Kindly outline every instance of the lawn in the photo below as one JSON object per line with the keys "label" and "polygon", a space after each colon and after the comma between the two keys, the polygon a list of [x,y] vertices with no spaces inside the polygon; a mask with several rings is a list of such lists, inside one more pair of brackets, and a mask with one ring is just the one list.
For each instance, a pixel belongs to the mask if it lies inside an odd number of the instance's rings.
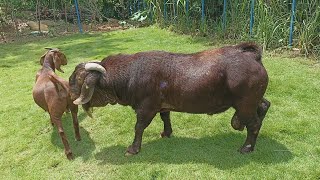
{"label": "lawn", "polygon": [[143,137],[142,151],[137,155],[129,157],[124,156],[125,148],[131,144],[134,136],[135,114],[131,108],[117,105],[94,109],[94,119],[89,118],[80,108],[79,117],[82,141],[76,142],[74,138],[71,114],[63,115],[63,123],[67,136],[75,157],[71,162],[66,159],[61,141],[56,129],[51,126],[48,115],[33,102],[32,93],[36,72],[40,68],[39,61],[40,56],[45,52],[44,47],[58,47],[66,54],[69,63],[64,68],[65,74],[57,74],[67,79],[78,63],[91,60],[99,60],[109,55],[119,53],[132,53],[148,50],[162,50],[189,53],[211,48],[212,43],[207,40],[180,35],[153,27],[117,31],[117,32],[76,35],[39,40],[22,44],[14,43],[0,45],[0,95],[1,99],[0,114],[0,179],[320,179],[320,122],[319,118],[320,66],[308,59],[299,57],[293,58],[284,57],[267,52],[264,55],[263,62],[269,74],[270,79],[266,97],[272,104],[266,117],[254,152],[246,155],[236,152],[245,140],[246,132],[239,132],[232,129],[229,122],[235,110],[231,109],[221,114],[211,116],[180,113],[172,113],[173,137],[165,139],[159,138],[163,125],[158,115],[146,130]]}

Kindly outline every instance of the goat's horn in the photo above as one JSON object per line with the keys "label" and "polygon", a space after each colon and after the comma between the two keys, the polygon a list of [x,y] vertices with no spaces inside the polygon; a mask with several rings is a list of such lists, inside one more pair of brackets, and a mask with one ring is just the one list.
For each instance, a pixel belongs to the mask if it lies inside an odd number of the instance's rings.
{"label": "goat's horn", "polygon": [[100,64],[94,63],[86,63],[85,65],[85,69],[88,71],[92,70],[100,72],[104,74],[106,73],[106,69],[102,66]]}

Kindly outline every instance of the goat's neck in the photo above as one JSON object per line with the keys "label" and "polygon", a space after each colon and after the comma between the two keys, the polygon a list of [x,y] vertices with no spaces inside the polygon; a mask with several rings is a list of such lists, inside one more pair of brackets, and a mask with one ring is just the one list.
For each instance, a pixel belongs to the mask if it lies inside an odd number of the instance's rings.
{"label": "goat's neck", "polygon": [[53,58],[50,54],[49,56],[47,55],[44,60],[43,65],[43,67],[50,69],[55,72],[55,66],[53,60]]}

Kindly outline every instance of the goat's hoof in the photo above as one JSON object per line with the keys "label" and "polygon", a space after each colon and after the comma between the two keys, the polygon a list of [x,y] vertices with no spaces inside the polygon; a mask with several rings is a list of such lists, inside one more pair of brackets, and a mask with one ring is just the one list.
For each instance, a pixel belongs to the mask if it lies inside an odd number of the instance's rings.
{"label": "goat's hoof", "polygon": [[170,138],[171,134],[172,133],[167,133],[164,131],[160,133],[161,138]]}
{"label": "goat's hoof", "polygon": [[74,158],[72,152],[66,154],[68,160],[73,160]]}
{"label": "goat's hoof", "polygon": [[254,146],[253,148],[251,144],[247,144],[249,145],[245,145],[240,148],[239,151],[241,154],[246,154],[252,152],[254,150]]}
{"label": "goat's hoof", "polygon": [[76,141],[81,141],[81,137],[79,136],[80,137],[76,137]]}

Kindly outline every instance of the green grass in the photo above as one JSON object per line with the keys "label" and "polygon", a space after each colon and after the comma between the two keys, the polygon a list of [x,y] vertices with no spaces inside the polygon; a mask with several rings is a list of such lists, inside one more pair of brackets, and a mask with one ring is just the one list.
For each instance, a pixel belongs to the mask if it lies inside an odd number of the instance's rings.
{"label": "green grass", "polygon": [[246,133],[233,130],[230,125],[230,120],[234,111],[231,109],[224,113],[212,116],[181,113],[172,113],[172,120],[174,136],[168,139],[159,139],[159,134],[162,129],[162,123],[158,115],[146,130],[143,137],[142,151],[138,155],[131,157],[125,157],[124,153],[127,146],[131,144],[134,134],[135,115],[131,108],[118,105],[94,109],[94,118],[90,120],[81,109],[79,113],[82,141],[76,142],[74,138],[71,115],[67,114],[63,116],[63,124],[70,144],[75,156],[75,160],[69,162],[65,157],[62,144],[56,130],[49,122],[49,116],[33,102],[31,93],[36,72],[40,67],[39,58],[45,52],[43,47],[56,47],[61,48],[68,58],[69,64],[63,68],[66,73],[60,75],[67,79],[72,72],[76,64],[90,60],[99,60],[108,55],[119,53],[131,53],[148,50],[163,50],[189,53],[211,48],[210,42],[204,39],[193,39],[188,36],[183,36],[153,27],[107,33],[76,35],[40,40],[23,44],[15,44],[0,45],[0,95],[1,99],[0,114],[0,179],[7,179],[316,179],[320,178],[320,125],[319,116],[320,68],[307,59],[301,58],[287,58],[269,53],[265,53],[263,61],[269,74],[270,81],[266,96],[272,103],[263,125],[256,147],[256,151],[247,155],[243,155],[237,152],[246,137]]}

